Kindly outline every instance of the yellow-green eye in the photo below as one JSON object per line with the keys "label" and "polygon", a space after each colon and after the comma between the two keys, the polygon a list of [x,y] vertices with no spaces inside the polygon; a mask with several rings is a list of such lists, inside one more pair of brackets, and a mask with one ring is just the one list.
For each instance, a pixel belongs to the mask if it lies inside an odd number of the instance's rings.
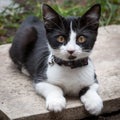
{"label": "yellow-green eye", "polygon": [[84,43],[86,40],[87,39],[83,36],[79,36],[77,40],[78,43]]}
{"label": "yellow-green eye", "polygon": [[58,36],[57,41],[61,43],[64,43],[65,42],[65,38],[62,36]]}

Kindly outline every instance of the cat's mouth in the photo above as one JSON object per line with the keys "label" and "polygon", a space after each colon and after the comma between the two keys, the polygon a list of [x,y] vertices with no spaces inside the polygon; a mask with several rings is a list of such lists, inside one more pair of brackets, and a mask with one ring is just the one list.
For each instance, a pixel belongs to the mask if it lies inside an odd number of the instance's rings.
{"label": "cat's mouth", "polygon": [[67,58],[70,60],[72,60],[76,58],[76,56],[71,55]]}

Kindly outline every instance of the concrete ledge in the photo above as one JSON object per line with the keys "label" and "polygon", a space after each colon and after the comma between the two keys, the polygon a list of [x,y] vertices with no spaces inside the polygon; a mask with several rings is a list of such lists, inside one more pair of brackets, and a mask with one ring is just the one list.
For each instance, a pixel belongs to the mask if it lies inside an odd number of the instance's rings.
{"label": "concrete ledge", "polygon": [[[32,81],[27,77],[22,74],[14,68],[14,66],[8,56],[8,50],[10,46],[10,44],[6,45],[4,45],[0,46],[0,119],[3,120],[10,120],[8,119],[17,120],[49,120],[66,120],[81,119],[90,116],[85,110],[83,106],[77,98],[68,98],[67,101],[67,107],[63,112],[59,113],[52,113],[48,112],[45,108],[45,103],[44,99],[37,95],[34,90],[32,85]],[[93,59],[96,69],[100,86],[99,92],[102,97],[104,101],[104,108],[102,112],[103,113],[108,113],[119,110],[120,108],[120,26],[112,25],[113,26],[101,27],[99,30],[99,36],[92,54],[91,57]]]}

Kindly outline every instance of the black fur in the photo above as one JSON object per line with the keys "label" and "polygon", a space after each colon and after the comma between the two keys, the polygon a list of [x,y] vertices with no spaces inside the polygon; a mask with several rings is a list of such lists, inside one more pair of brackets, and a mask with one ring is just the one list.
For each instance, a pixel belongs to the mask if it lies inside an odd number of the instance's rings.
{"label": "black fur", "polygon": [[84,87],[84,88],[80,90],[79,95],[79,97],[83,96],[89,89],[89,87]]}
{"label": "black fur", "polygon": [[46,79],[46,75],[44,74],[47,67],[47,60],[49,53],[47,43],[46,33],[45,30],[44,25],[38,18],[31,16],[30,16],[23,22],[21,26],[17,32],[15,37],[13,41],[12,47],[10,49],[10,56],[15,64],[21,69],[21,67],[25,67],[27,69],[31,76],[35,81],[39,81],[44,80]]}

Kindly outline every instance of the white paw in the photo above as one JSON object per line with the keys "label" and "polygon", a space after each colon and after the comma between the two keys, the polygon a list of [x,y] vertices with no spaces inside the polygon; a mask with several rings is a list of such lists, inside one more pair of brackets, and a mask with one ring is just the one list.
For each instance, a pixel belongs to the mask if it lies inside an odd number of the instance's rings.
{"label": "white paw", "polygon": [[81,97],[81,100],[85,107],[85,108],[90,114],[95,115],[99,115],[100,114],[103,107],[103,103],[102,100],[98,94],[94,91],[92,92],[93,91],[88,91],[86,94]]}
{"label": "white paw", "polygon": [[51,97],[47,99],[46,102],[46,106],[47,110],[54,112],[60,112],[64,109],[66,105],[66,101],[64,97]]}

